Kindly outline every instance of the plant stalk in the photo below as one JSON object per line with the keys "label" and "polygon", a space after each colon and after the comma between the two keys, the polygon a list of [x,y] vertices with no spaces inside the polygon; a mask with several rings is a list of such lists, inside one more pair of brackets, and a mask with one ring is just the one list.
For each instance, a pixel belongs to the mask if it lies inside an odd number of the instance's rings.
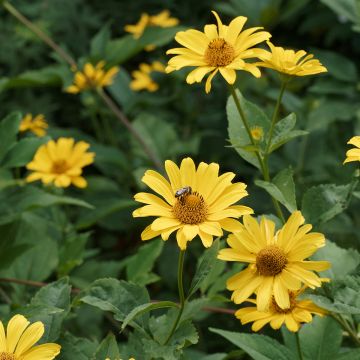
{"label": "plant stalk", "polygon": [[300,339],[299,334],[297,331],[295,334],[297,347],[299,358],[301,360],[303,360],[304,359],[302,353]]}
{"label": "plant stalk", "polygon": [[164,344],[164,345],[168,344],[168,343],[175,332],[176,330],[182,315],[185,305],[185,299],[183,283],[183,272],[184,260],[185,250],[180,250],[178,264],[178,288],[180,304],[179,312],[171,330]]}

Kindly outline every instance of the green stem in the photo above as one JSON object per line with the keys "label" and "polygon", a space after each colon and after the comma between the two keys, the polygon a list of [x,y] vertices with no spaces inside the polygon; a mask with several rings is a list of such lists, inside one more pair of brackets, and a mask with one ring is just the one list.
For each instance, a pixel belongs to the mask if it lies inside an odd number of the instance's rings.
{"label": "green stem", "polygon": [[358,347],[360,347],[360,339],[356,332],[353,330],[349,324],[346,319],[345,319],[339,314],[337,315],[333,313],[331,315],[341,326],[349,335],[353,340]]}
{"label": "green stem", "polygon": [[[229,88],[239,114],[246,130],[252,145],[256,146],[256,143],[251,133],[251,130],[245,114],[243,110],[239,99],[236,93],[234,85],[229,85]],[[259,163],[264,180],[270,182],[271,180],[267,163],[263,159],[258,151],[255,153]],[[275,209],[280,219],[285,223],[285,219],[282,212],[280,205],[276,199],[271,196],[272,201]]]}
{"label": "green stem", "polygon": [[181,318],[185,305],[185,299],[183,283],[183,272],[184,260],[185,250],[181,250],[179,255],[178,266],[178,289],[180,302],[180,306],[178,314],[176,319],[171,330],[167,339],[164,344],[165,345],[168,343],[175,332]]}
{"label": "green stem", "polygon": [[301,360],[303,360],[303,356],[302,354],[300,340],[299,334],[297,331],[295,334],[297,347],[299,358]]}
{"label": "green stem", "polygon": [[352,178],[352,180],[350,184],[350,187],[348,195],[346,201],[345,207],[347,208],[350,204],[353,194],[357,187],[359,183],[360,172],[360,168],[358,168],[355,172]]}
{"label": "green stem", "polygon": [[275,125],[278,119],[279,111],[283,95],[287,84],[287,80],[282,80],[280,91],[277,100],[276,104],[272,117],[271,124],[268,137],[267,144],[265,151],[265,155],[266,159],[267,159],[271,145],[272,138]]}

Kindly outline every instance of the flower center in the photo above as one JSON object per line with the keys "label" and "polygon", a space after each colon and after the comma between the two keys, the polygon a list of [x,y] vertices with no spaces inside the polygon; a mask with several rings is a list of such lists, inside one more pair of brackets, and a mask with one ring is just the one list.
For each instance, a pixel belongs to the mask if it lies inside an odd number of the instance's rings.
{"label": "flower center", "polygon": [[190,194],[186,194],[181,197],[179,197],[173,208],[173,212],[176,218],[183,223],[188,224],[198,224],[204,222],[206,219],[207,211],[207,207],[202,196],[198,192],[194,192]]}
{"label": "flower center", "polygon": [[0,360],[16,360],[16,358],[14,354],[6,353],[8,352],[4,353],[6,352],[1,352],[0,355]]}
{"label": "flower center", "polygon": [[283,309],[278,305],[273,296],[270,305],[270,311],[273,312],[281,314],[290,312],[295,308],[297,303],[296,298],[296,293],[290,291],[289,293],[290,303],[290,307],[285,309]]}
{"label": "flower center", "polygon": [[280,273],[285,268],[287,261],[286,256],[282,250],[276,246],[270,245],[261,250],[257,255],[256,259],[256,263],[257,269],[261,275],[266,276],[274,276]]}
{"label": "flower center", "polygon": [[235,58],[235,50],[233,46],[229,44],[222,38],[218,38],[212,40],[208,45],[208,47],[205,52],[205,60],[208,65],[216,67],[225,66],[229,65]]}
{"label": "flower center", "polygon": [[[61,159],[54,162],[52,166],[52,172],[57,174],[61,174],[65,173],[68,169],[69,168],[68,164],[66,160]],[[1,360],[1,357],[0,359]]]}

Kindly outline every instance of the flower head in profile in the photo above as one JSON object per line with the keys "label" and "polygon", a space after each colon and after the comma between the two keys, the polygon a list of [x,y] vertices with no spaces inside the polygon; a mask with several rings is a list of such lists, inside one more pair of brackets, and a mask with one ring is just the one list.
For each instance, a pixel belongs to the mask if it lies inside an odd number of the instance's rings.
{"label": "flower head in profile", "polygon": [[169,181],[156,172],[149,169],[141,180],[160,196],[149,193],[142,192],[135,195],[135,200],[146,205],[132,212],[134,217],[144,217],[153,216],[157,218],[141,234],[142,240],[148,240],[160,235],[163,240],[168,240],[170,234],[176,231],[177,242],[180,249],[186,249],[187,243],[198,235],[205,247],[211,247],[213,240],[213,236],[221,236],[223,233],[222,229],[232,232],[241,229],[241,225],[236,219],[245,214],[253,213],[252,208],[234,204],[247,195],[245,183],[231,183],[236,174],[229,172],[219,175],[219,165],[215,163],[208,164],[201,162],[197,168],[191,158],[186,158],[182,160],[180,168],[173,162],[168,159],[164,164]]}
{"label": "flower head in profile", "polygon": [[164,73],[165,71],[165,67],[162,63],[158,61],[154,61],[152,64],[148,64],[144,63],[140,64],[139,69],[132,72],[133,79],[130,83],[130,88],[135,91],[146,90],[150,92],[153,92],[159,89],[159,85],[152,79],[151,75],[153,72],[157,72]]}
{"label": "flower head in profile", "polygon": [[312,315],[324,316],[328,312],[314,304],[311,300],[305,299],[299,299],[298,297],[302,291],[289,291],[290,302],[290,306],[285,309],[280,308],[273,297],[271,300],[268,309],[264,311],[259,311],[256,306],[256,301],[252,299],[244,300],[255,305],[242,308],[236,311],[235,316],[240,320],[243,325],[252,322],[252,330],[256,332],[265,326],[268,322],[273,329],[278,330],[284,323],[290,332],[296,332],[299,330],[302,323],[308,323],[312,321]]}
{"label": "flower head in profile", "polygon": [[90,63],[86,63],[82,71],[77,71],[74,76],[73,84],[66,88],[66,92],[76,94],[83,91],[88,90],[106,87],[112,84],[115,77],[119,70],[119,68],[115,66],[105,71],[105,61],[100,61],[95,67]]}
{"label": "flower head in profile", "polygon": [[53,183],[57,187],[67,187],[72,184],[79,188],[83,188],[87,186],[86,180],[81,176],[83,167],[93,163],[95,154],[87,151],[90,146],[89,144],[83,141],[75,143],[75,140],[71,138],[59,138],[57,141],[51,140],[47,143],[39,147],[32,161],[26,165],[28,170],[34,171],[27,176],[26,181],[29,182],[40,180],[45,184]]}
{"label": "flower head in profile", "polygon": [[156,15],[152,16],[146,13],[142,13],[140,18],[138,22],[134,25],[125,25],[125,31],[133,34],[134,38],[136,39],[140,38],[147,27],[151,26],[155,26],[164,28],[171,27],[178,25],[179,21],[177,18],[171,17],[169,10],[164,10]]}
{"label": "flower head in profile", "polygon": [[256,58],[265,53],[265,50],[253,47],[256,45],[270,38],[270,33],[263,31],[259,31],[262,27],[256,27],[242,30],[248,18],[241,16],[237,17],[228,25],[223,25],[217,13],[213,11],[217,21],[217,26],[213,24],[204,26],[204,32],[192,29],[185,31],[181,31],[176,34],[175,40],[184,47],[167,50],[167,54],[172,54],[176,55],[169,60],[166,72],[171,72],[188,66],[197,67],[189,73],[186,79],[187,83],[192,84],[196,82],[201,82],[205,75],[211,73],[207,79],[205,87],[206,92],[209,93],[211,89],[211,82],[214,76],[219,72],[229,84],[233,84],[236,79],[236,70],[243,70],[249,72],[256,77],[260,77],[261,73],[257,66],[248,62],[244,61],[251,58]]}
{"label": "flower head in profile", "polygon": [[274,46],[269,40],[267,43],[271,50],[271,52],[264,52],[258,57],[263,61],[256,63],[257,66],[266,67],[291,76],[303,76],[312,75],[324,72],[327,72],[327,68],[322,65],[318,59],[313,59],[314,55],[308,54],[303,50],[298,51],[283,49],[285,48]]}
{"label": "flower head in profile", "polygon": [[360,163],[360,136],[355,136],[351,138],[347,143],[348,144],[354,145],[356,147],[351,149],[346,152],[346,158],[344,162],[344,164],[350,162],[359,161]]}
{"label": "flower head in profile", "polygon": [[240,231],[230,235],[227,241],[230,248],[220,250],[218,258],[223,260],[249,263],[248,267],[244,270],[229,278],[227,282],[227,288],[233,291],[232,300],[239,305],[253,293],[257,295],[256,302],[259,311],[266,311],[272,298],[276,301],[280,308],[285,309],[290,308],[291,302],[289,291],[299,290],[303,284],[311,288],[320,287],[322,282],[327,280],[318,277],[313,271],[322,271],[328,269],[331,265],[326,261],[305,261],[319,249],[325,245],[325,237],[322,233],[311,232],[312,226],[308,224],[304,225],[304,219],[300,211],[295,211],[280,230],[275,233],[275,223],[264,216],[259,223],[250,216],[243,216],[243,224]]}
{"label": "flower head in profile", "polygon": [[7,324],[6,332],[3,324],[0,320],[0,360],[53,360],[60,352],[61,346],[54,343],[47,343],[39,345],[35,344],[40,340],[44,333],[44,324],[39,321],[32,324],[22,315],[14,315]]}
{"label": "flower head in profile", "polygon": [[26,114],[22,120],[20,124],[19,131],[22,132],[30,131],[39,137],[42,137],[46,135],[46,130],[48,127],[48,125],[43,114],[39,114],[33,117],[33,115],[31,114]]}

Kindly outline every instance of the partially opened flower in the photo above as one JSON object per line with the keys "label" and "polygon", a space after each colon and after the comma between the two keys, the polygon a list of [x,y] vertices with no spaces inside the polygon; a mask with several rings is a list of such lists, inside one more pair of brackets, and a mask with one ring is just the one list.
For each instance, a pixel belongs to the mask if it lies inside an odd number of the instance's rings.
{"label": "partially opened flower", "polygon": [[130,88],[135,91],[146,90],[150,92],[154,92],[154,91],[158,90],[159,86],[153,79],[151,76],[154,72],[159,72],[163,73],[165,71],[165,67],[160,61],[156,61],[151,64],[144,63],[140,64],[139,69],[132,72],[133,79],[130,83]]}
{"label": "partially opened flower", "polygon": [[192,29],[185,31],[178,32],[175,37],[175,40],[184,47],[168,50],[166,54],[172,54],[177,55],[170,59],[166,70],[168,73],[188,66],[197,67],[189,73],[186,79],[187,83],[192,84],[196,82],[201,82],[205,75],[210,73],[206,83],[205,89],[207,93],[211,90],[211,82],[216,73],[220,72],[221,74],[229,84],[233,84],[236,79],[236,70],[243,70],[249,72],[256,77],[260,77],[261,73],[256,65],[246,62],[245,60],[258,57],[266,51],[255,47],[254,46],[270,38],[270,33],[263,31],[258,31],[263,27],[256,27],[242,30],[248,18],[241,16],[237,17],[228,25],[223,25],[217,13],[213,11],[217,21],[217,26],[212,24],[204,26],[204,32]]}
{"label": "partially opened flower", "polygon": [[47,343],[39,345],[35,344],[40,340],[44,333],[44,324],[39,321],[32,324],[22,315],[15,315],[9,321],[5,333],[5,330],[2,322],[0,320],[0,360],[53,360],[60,352],[61,346],[55,343]]}
{"label": "partially opened flower", "polygon": [[360,163],[360,136],[355,136],[351,138],[347,143],[348,144],[354,145],[356,147],[351,149],[346,152],[346,158],[344,162],[344,164],[350,162],[359,161]]}
{"label": "partially opened flower", "polygon": [[245,307],[240,309],[235,312],[235,316],[240,320],[243,325],[252,322],[252,330],[256,332],[268,323],[275,330],[279,329],[284,323],[290,332],[296,332],[299,330],[302,323],[308,323],[312,321],[312,315],[324,316],[328,312],[314,304],[310,299],[298,299],[299,291],[289,292],[290,302],[290,306],[285,309],[280,308],[272,297],[267,311],[259,311],[256,306],[256,301],[252,299],[246,299],[245,301],[254,304],[254,306]]}
{"label": "partially opened flower", "polygon": [[156,26],[165,28],[170,27],[176,26],[179,22],[178,18],[171,17],[169,10],[164,10],[156,15],[152,16],[146,13],[142,13],[140,18],[138,22],[134,25],[125,25],[125,31],[133,34],[134,38],[136,39],[140,38],[147,27],[152,26]]}
{"label": "partially opened flower", "polygon": [[141,234],[142,240],[148,240],[161,235],[163,240],[168,240],[170,234],[176,231],[177,242],[180,249],[186,249],[187,243],[198,235],[205,247],[211,247],[213,240],[213,236],[221,236],[223,233],[222,229],[232,232],[241,229],[241,225],[236,219],[245,214],[254,213],[251,208],[241,205],[234,204],[247,195],[245,183],[231,183],[236,174],[229,172],[219,175],[219,165],[215,163],[208,164],[201,161],[197,169],[191,157],[182,160],[180,168],[170,160],[165,161],[165,167],[169,180],[153,170],[146,171],[142,181],[161,196],[143,192],[135,195],[135,200],[142,203],[148,204],[132,212],[134,217],[145,217],[152,216],[157,217]]}
{"label": "partially opened flower", "polygon": [[22,120],[20,124],[19,131],[22,132],[30,131],[36,135],[36,136],[41,137],[46,135],[46,130],[48,127],[48,125],[43,114],[39,114],[33,117],[33,115],[31,114],[26,114],[24,118]]}
{"label": "partially opened flower", "polygon": [[100,61],[95,67],[90,63],[86,63],[82,71],[77,71],[74,76],[74,84],[67,87],[66,92],[76,94],[83,91],[88,90],[106,87],[112,84],[115,77],[119,70],[119,68],[115,66],[105,71],[105,61]]}
{"label": "partially opened flower", "polygon": [[266,42],[272,51],[259,54],[259,58],[264,61],[256,63],[257,66],[266,67],[291,76],[303,76],[312,75],[324,72],[327,72],[327,68],[322,65],[318,59],[314,59],[312,54],[308,54],[303,50],[298,51],[290,50],[275,46],[270,41]]}
{"label": "partially opened flower", "polygon": [[315,253],[317,249],[325,246],[325,239],[323,234],[309,231],[313,228],[308,224],[304,225],[304,219],[300,211],[295,211],[289,218],[285,225],[275,234],[275,223],[264,216],[259,223],[250,216],[244,216],[241,230],[229,236],[227,241],[230,248],[220,250],[218,258],[223,260],[250,263],[247,268],[227,280],[227,288],[233,291],[232,299],[235,303],[239,304],[246,300],[252,293],[257,293],[256,302],[259,311],[267,311],[272,296],[281,309],[286,309],[290,307],[289,291],[299,290],[303,283],[311,288],[320,287],[322,282],[327,280],[319,277],[314,271],[322,271],[328,269],[331,265],[326,261],[310,261],[304,260]]}
{"label": "partially opened flower", "polygon": [[87,186],[87,182],[82,176],[82,168],[94,162],[95,153],[86,152],[90,146],[89,144],[83,141],[75,143],[74,139],[70,138],[59,138],[57,141],[51,140],[47,143],[39,147],[32,161],[26,166],[28,170],[34,171],[25,179],[29,182],[40,180],[45,184],[53,183],[56,187],[67,187],[72,184],[80,188],[83,188]]}

